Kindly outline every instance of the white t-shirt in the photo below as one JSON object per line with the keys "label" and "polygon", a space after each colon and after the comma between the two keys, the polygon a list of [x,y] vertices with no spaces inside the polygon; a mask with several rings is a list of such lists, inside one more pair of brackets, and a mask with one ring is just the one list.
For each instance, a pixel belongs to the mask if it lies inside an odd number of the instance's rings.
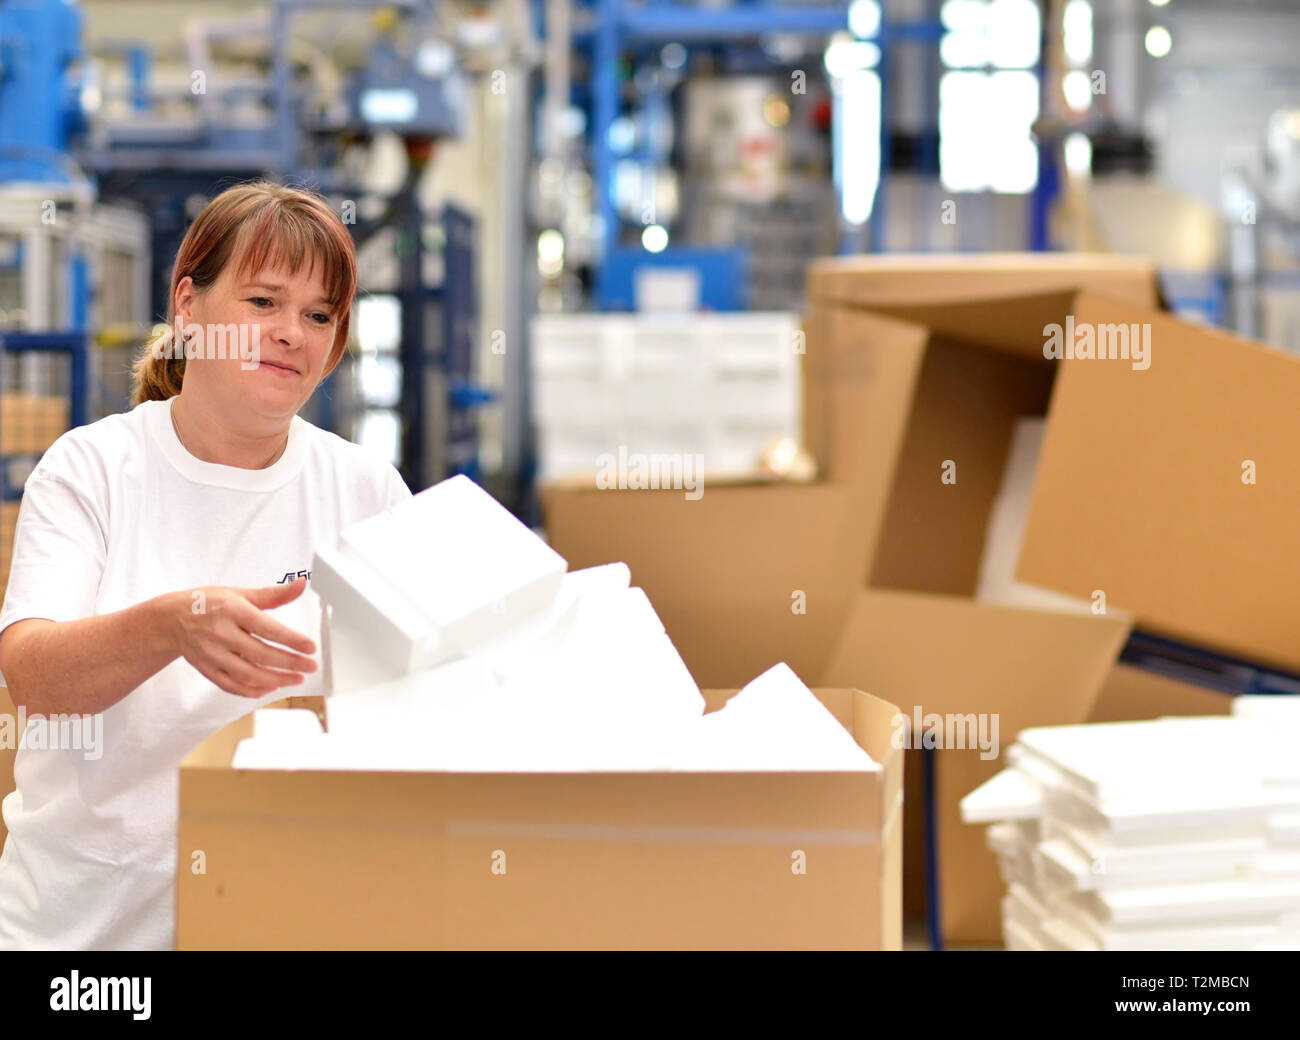
{"label": "white t-shirt", "polygon": [[[27,617],[66,621],[117,611],[167,592],[209,585],[264,588],[310,569],[314,547],[335,541],[341,529],[411,497],[393,466],[359,447],[294,416],[285,453],[270,467],[251,470],[200,461],[183,448],[172,427],[169,402],[152,401],[64,434],[50,447],[24,486],[0,628]],[[59,750],[19,746],[15,764],[16,789],[3,800],[3,817],[9,832],[0,861],[0,949],[169,949],[174,947],[179,764],[190,751],[221,727],[267,702],[320,693],[320,601],[309,586],[296,600],[271,611],[278,620],[317,642],[317,671],[258,700],[225,693],[180,657],[103,713],[98,757],[87,749],[94,731],[83,723],[81,741],[64,738]]]}

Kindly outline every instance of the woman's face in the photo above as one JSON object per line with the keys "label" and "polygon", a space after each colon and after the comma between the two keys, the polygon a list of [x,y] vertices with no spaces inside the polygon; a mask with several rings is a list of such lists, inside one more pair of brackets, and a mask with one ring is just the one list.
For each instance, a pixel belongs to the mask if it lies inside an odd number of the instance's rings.
{"label": "woman's face", "polygon": [[273,267],[237,278],[232,262],[208,291],[197,291],[187,276],[177,287],[176,312],[201,346],[196,357],[186,350],[185,392],[200,394],[231,417],[245,416],[259,425],[285,423],[302,408],[322,378],[337,328],[338,316],[328,302],[318,268],[305,267],[296,274]]}

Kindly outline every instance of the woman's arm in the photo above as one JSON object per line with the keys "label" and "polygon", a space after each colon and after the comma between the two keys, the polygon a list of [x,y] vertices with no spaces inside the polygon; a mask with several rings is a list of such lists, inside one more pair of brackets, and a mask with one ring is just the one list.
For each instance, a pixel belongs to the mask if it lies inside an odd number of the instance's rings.
{"label": "woman's arm", "polygon": [[[11,623],[0,636],[0,669],[8,681],[11,700],[31,714],[90,714],[105,711],[178,657],[183,657],[222,690],[241,696],[258,698],[280,687],[302,683],[302,673],[316,670],[316,661],[301,654],[315,653],[315,642],[275,620],[264,611],[295,599],[306,586],[305,580],[262,589],[214,587],[168,593],[112,613],[70,621],[29,618]],[[267,644],[266,639],[302,651],[296,654]]]}

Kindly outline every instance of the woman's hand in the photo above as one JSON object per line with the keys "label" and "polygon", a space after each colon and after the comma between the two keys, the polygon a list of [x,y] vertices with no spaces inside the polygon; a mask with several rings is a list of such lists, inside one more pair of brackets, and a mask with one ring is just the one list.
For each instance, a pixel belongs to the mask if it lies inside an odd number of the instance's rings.
{"label": "woman's hand", "polygon": [[[284,686],[303,682],[303,672],[316,671],[316,661],[304,655],[316,652],[314,642],[271,617],[266,611],[296,599],[306,587],[305,577],[291,583],[255,589],[214,586],[176,593],[174,640],[177,653],[222,690],[239,696],[257,698]],[[274,643],[291,649],[287,650],[269,644]]]}

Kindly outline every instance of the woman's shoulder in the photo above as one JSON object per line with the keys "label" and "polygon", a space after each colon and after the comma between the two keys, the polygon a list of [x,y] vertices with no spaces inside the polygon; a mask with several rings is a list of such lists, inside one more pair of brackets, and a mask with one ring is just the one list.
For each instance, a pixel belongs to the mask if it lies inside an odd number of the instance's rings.
{"label": "woman's shoulder", "polygon": [[146,425],[149,409],[166,404],[152,401],[140,403],[127,412],[111,414],[90,423],[75,427],[61,434],[44,453],[34,471],[35,475],[72,478],[110,471],[139,456],[146,437]]}
{"label": "woman's shoulder", "polygon": [[392,464],[375,450],[352,442],[330,431],[321,428],[299,417],[298,421],[302,423],[303,431],[313,453],[323,465],[335,472],[341,480],[353,486],[359,482],[369,484],[386,493],[394,483],[400,483],[401,478]]}

